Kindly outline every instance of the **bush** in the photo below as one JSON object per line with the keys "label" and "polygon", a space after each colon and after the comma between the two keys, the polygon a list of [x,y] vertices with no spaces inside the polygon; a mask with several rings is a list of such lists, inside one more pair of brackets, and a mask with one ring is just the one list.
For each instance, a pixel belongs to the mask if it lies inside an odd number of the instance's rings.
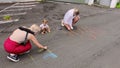
{"label": "bush", "polygon": [[117,3],[116,8],[120,8],[120,3]]}

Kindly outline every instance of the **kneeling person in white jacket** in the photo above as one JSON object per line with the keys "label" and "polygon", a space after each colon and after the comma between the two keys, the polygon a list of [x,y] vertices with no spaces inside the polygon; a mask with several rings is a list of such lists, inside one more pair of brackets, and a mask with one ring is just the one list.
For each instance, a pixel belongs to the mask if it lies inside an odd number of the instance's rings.
{"label": "kneeling person in white jacket", "polygon": [[64,16],[64,18],[61,23],[61,25],[66,27],[69,31],[73,29],[73,25],[78,22],[78,21],[80,18],[79,14],[79,10],[75,8],[73,9],[71,9],[66,12]]}

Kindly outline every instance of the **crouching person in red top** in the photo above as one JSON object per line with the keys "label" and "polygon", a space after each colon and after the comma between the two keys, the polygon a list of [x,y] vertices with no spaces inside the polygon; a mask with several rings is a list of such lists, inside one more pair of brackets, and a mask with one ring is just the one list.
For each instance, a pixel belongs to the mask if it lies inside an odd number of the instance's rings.
{"label": "crouching person in red top", "polygon": [[31,41],[37,46],[40,48],[47,49],[47,46],[43,46],[43,45],[39,43],[35,36],[37,32],[38,33],[40,30],[39,26],[38,26],[35,24],[34,24],[28,28],[26,27],[22,27],[24,26],[20,27],[14,31],[13,32],[5,41],[4,44],[4,48],[6,51],[7,52],[10,54],[7,56],[8,59],[12,61],[17,62],[19,61],[18,55],[29,51],[31,49],[31,45],[30,41]]}

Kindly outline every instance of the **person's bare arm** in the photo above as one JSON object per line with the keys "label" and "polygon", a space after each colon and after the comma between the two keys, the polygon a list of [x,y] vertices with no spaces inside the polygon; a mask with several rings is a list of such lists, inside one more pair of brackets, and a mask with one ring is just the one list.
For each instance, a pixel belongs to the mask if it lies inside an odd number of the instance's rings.
{"label": "person's bare arm", "polygon": [[40,48],[47,49],[47,46],[45,46],[41,45],[35,37],[34,35],[31,35],[29,39],[32,40],[33,43]]}

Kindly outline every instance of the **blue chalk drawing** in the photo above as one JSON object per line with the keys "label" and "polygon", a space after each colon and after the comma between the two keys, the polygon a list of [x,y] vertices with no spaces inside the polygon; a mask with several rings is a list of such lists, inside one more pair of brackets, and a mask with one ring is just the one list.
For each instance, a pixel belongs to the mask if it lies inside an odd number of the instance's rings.
{"label": "blue chalk drawing", "polygon": [[54,59],[58,57],[57,55],[51,52],[46,53],[43,57],[43,59],[53,58]]}

